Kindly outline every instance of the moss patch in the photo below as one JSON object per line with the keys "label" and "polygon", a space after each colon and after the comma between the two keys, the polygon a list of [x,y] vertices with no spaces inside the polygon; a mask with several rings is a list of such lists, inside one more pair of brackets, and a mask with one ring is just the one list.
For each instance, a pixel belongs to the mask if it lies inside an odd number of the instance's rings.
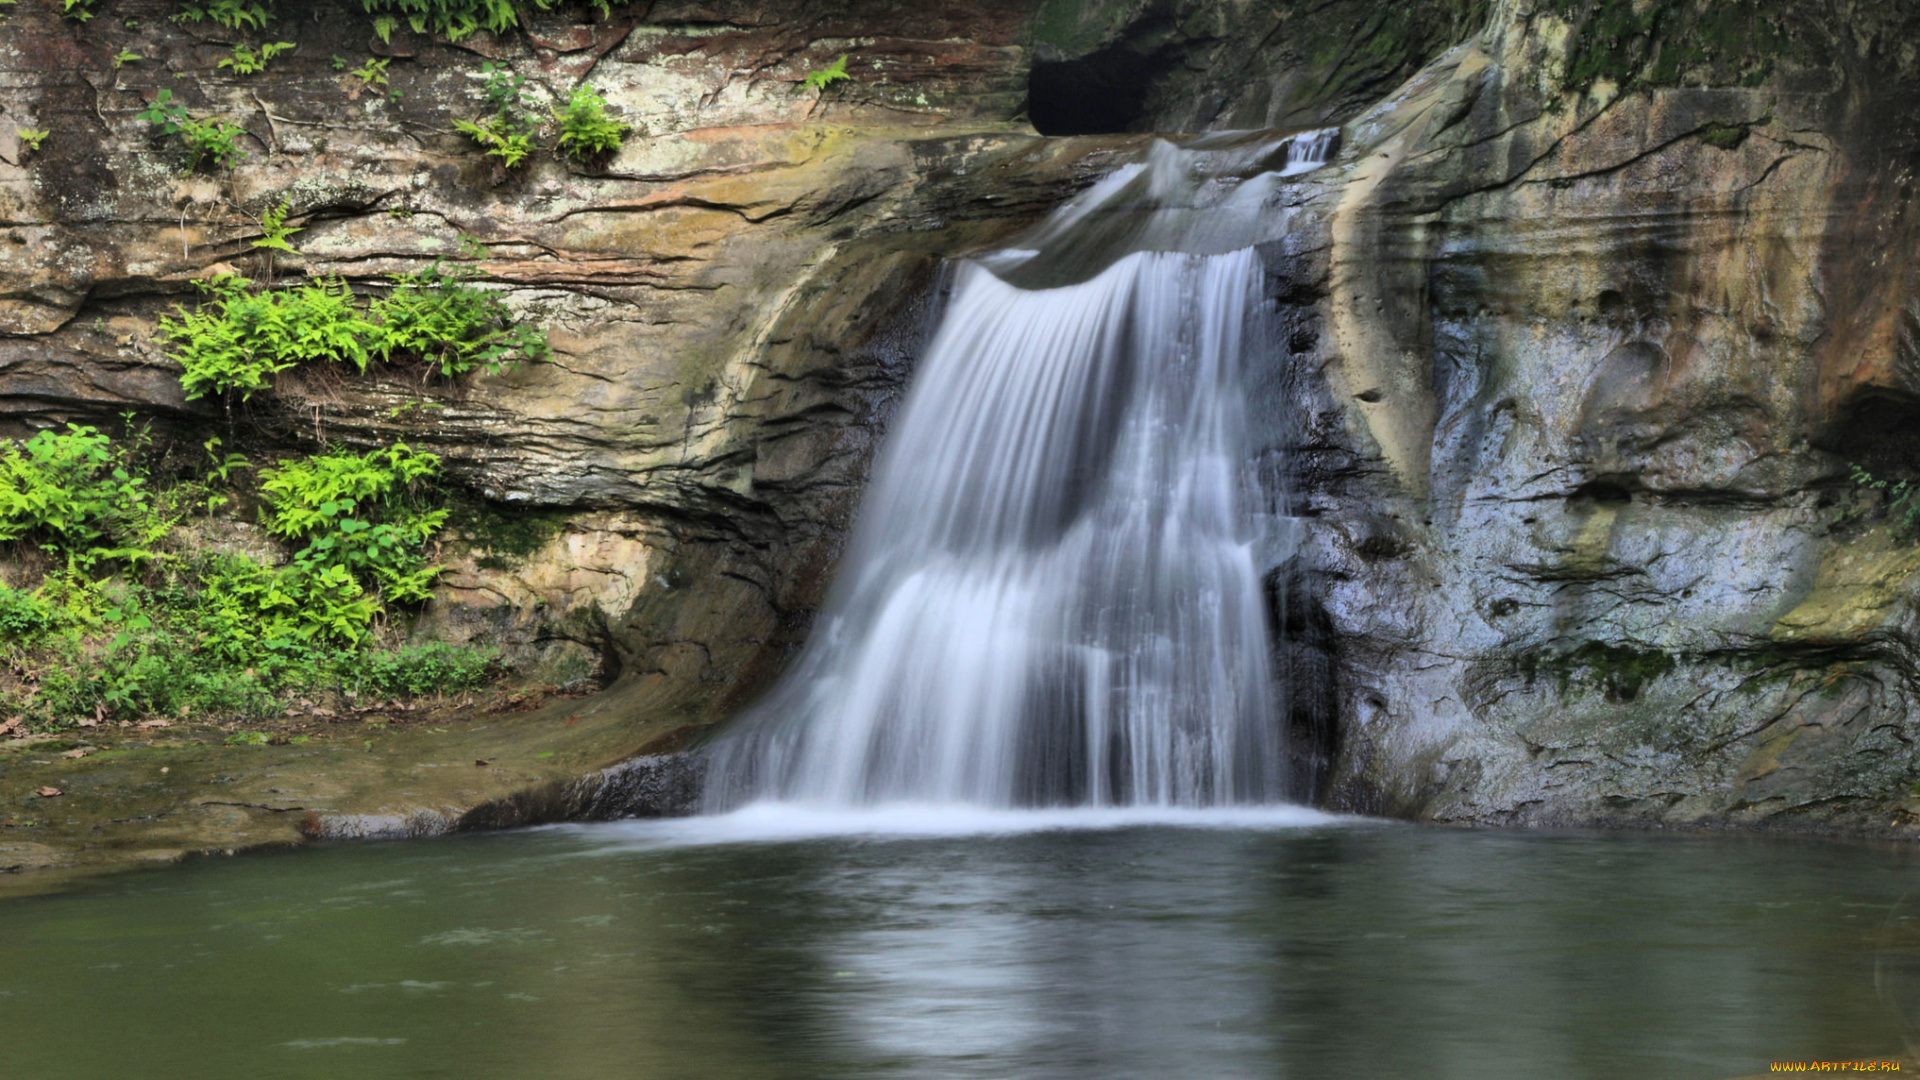
{"label": "moss patch", "polygon": [[1750,127],[1746,125],[1732,125],[1715,123],[1702,130],[1699,137],[1708,145],[1723,150],[1733,150],[1744,144],[1750,133]]}
{"label": "moss patch", "polygon": [[1785,27],[1791,13],[1777,0],[1665,0],[1550,0],[1545,9],[1572,25],[1561,82],[1565,90],[1585,91],[1604,79],[1622,86],[1727,85],[1757,85],[1771,73],[1776,62],[1799,48]]}
{"label": "moss patch", "polygon": [[447,526],[463,538],[472,551],[485,553],[475,562],[482,570],[504,571],[515,568],[563,532],[569,519],[569,512],[558,510],[515,509],[484,499],[467,499],[451,503]]}
{"label": "moss patch", "polygon": [[1514,658],[1515,667],[1531,686],[1543,675],[1554,677],[1562,697],[1578,686],[1599,688],[1609,702],[1628,703],[1638,700],[1647,685],[1678,668],[1681,657],[1664,651],[1639,649],[1632,646],[1590,641],[1568,653],[1526,652]]}

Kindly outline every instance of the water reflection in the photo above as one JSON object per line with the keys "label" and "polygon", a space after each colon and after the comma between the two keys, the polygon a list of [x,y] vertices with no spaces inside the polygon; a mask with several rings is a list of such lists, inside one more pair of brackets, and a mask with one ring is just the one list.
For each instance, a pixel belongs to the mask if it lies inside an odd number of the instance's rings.
{"label": "water reflection", "polygon": [[[1915,854],[1904,848],[1732,839],[1466,833],[1303,820],[1257,828],[1124,827],[950,836],[829,836],[771,841],[719,825],[613,826],[248,859],[110,881],[85,893],[0,905],[0,1008],[9,1020],[9,1075],[44,1077],[1009,1077],[1726,1077],[1763,1071],[1769,1059],[1892,1056],[1905,1052],[1916,994]],[[696,844],[702,826],[730,842]]]}

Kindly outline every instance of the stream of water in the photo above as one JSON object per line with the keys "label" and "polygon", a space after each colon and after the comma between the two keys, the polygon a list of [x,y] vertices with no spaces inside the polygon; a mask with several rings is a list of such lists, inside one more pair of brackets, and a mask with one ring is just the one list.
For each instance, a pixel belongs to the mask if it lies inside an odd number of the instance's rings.
{"label": "stream of water", "polygon": [[1327,819],[1306,810],[956,812],[950,809],[808,814],[757,807],[726,817],[565,828],[213,861],[107,878],[70,893],[0,906],[0,1074],[25,1080],[223,1080],[227,1078],[701,1078],[1364,1078],[1368,1080],[1708,1080],[1763,1072],[1771,1059],[1894,1057],[1912,1044],[1920,968],[1913,848],[1755,838],[1468,832]]}
{"label": "stream of water", "polygon": [[708,809],[723,810],[758,797],[844,807],[908,799],[973,806],[1219,806],[1275,803],[1285,797],[1286,762],[1260,581],[1245,407],[1247,371],[1261,333],[1263,267],[1254,244],[1285,231],[1284,177],[1324,161],[1334,142],[1327,132],[1285,138],[1261,133],[1202,138],[1179,148],[1165,141],[1054,215],[1020,246],[959,267],[950,302],[884,445],[837,582],[803,654],[777,687],[708,748]]}

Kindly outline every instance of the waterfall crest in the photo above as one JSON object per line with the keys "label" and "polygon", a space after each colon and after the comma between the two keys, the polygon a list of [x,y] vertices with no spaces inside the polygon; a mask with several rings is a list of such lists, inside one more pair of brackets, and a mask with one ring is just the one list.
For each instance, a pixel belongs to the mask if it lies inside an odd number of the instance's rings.
{"label": "waterfall crest", "polygon": [[[1203,197],[1193,155],[1158,143],[1146,163],[1115,175],[1041,227],[1032,246],[960,266],[952,298],[883,448],[834,592],[793,670],[707,749],[710,810],[764,797],[843,805],[904,801],[1018,805],[1225,805],[1280,800],[1285,763],[1250,516],[1243,369],[1261,307],[1262,269],[1250,241],[1228,248],[1207,211],[1177,206],[1169,187]],[[1078,272],[1052,287],[1023,287],[1039,262],[1057,279],[1065,250]],[[1239,150],[1290,167],[1300,147],[1269,142]],[[1244,198],[1245,185],[1232,185],[1224,200]]]}

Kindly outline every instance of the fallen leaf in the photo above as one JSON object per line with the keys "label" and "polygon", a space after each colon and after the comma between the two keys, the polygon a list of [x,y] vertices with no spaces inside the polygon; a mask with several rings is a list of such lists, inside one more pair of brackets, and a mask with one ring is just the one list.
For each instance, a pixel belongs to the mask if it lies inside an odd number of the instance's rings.
{"label": "fallen leaf", "polygon": [[170,720],[158,718],[146,720],[138,722],[137,727],[144,729],[154,729],[171,727],[172,723]]}
{"label": "fallen leaf", "polygon": [[91,718],[82,717],[76,721],[76,727],[87,728],[98,726],[99,721]]}
{"label": "fallen leaf", "polygon": [[49,786],[43,786],[35,790],[36,794],[42,797],[57,797],[63,794],[62,790]]}
{"label": "fallen leaf", "polygon": [[74,759],[84,758],[90,752],[82,747],[67,751],[61,755],[63,758]]}
{"label": "fallen leaf", "polygon": [[6,735],[12,733],[21,727],[24,722],[24,717],[19,716],[15,716],[0,724],[0,735]]}
{"label": "fallen leaf", "polygon": [[485,767],[489,765],[488,760],[476,759],[474,764],[479,767]]}

